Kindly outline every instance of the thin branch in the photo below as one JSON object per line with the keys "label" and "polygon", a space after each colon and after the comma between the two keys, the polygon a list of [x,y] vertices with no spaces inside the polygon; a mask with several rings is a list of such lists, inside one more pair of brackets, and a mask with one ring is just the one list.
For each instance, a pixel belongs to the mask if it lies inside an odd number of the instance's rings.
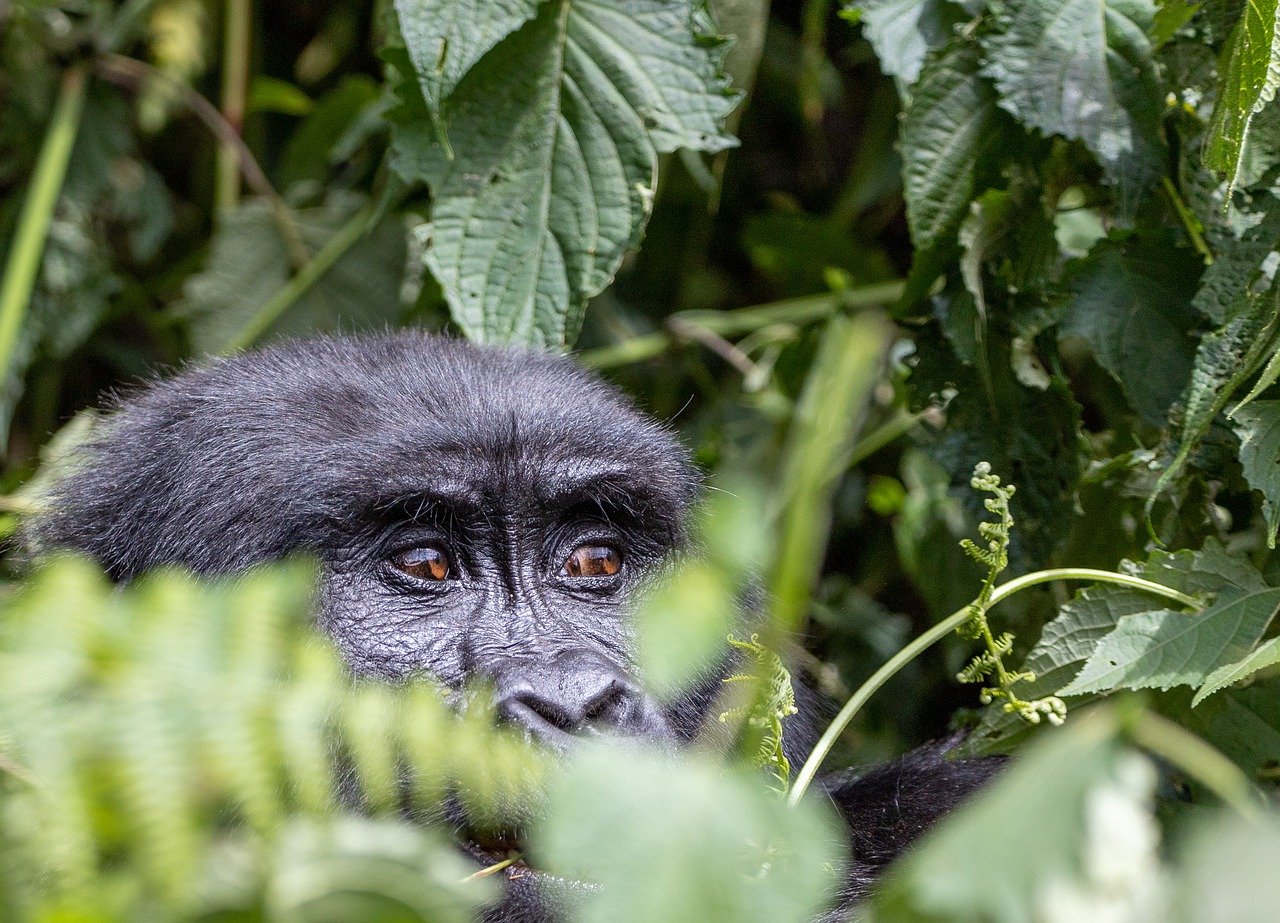
{"label": "thin branch", "polygon": [[286,245],[294,272],[300,270],[311,257],[292,212],[271,183],[236,129],[210,101],[183,81],[140,60],[113,53],[100,55],[95,61],[95,72],[105,79],[134,93],[149,81],[161,81],[171,88],[186,108],[201,121],[220,142],[236,152],[239,169],[247,185],[270,205],[275,223]]}

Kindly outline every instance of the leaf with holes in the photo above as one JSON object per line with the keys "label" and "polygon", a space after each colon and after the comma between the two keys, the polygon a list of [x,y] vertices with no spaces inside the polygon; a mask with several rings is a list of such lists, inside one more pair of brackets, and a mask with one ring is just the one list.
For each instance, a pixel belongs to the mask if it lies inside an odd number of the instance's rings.
{"label": "leaf with holes", "polygon": [[427,183],[432,193],[431,221],[419,228],[427,266],[441,284],[455,322],[474,340],[560,347],[576,339],[587,300],[608,285],[627,251],[637,243],[651,209],[659,154],[682,148],[714,152],[736,143],[721,128],[736,99],[721,72],[724,43],[710,36],[710,22],[701,4],[688,0],[552,0],[541,5],[537,16],[493,47],[459,80],[446,105],[452,159],[436,140],[419,80],[402,77],[417,71],[406,47],[386,51],[400,104],[390,115],[395,128],[391,163],[404,180]]}

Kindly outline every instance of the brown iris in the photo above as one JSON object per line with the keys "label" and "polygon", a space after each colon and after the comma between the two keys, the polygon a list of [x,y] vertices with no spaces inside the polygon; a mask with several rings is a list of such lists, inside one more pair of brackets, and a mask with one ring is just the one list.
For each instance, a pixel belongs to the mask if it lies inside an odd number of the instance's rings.
{"label": "brown iris", "polygon": [[575,549],[565,561],[562,572],[566,576],[575,578],[586,577],[607,577],[616,575],[620,570],[622,562],[620,553],[614,548],[604,545],[582,545]]}
{"label": "brown iris", "polygon": [[452,575],[452,569],[448,555],[443,549],[435,545],[424,545],[405,550],[394,555],[391,559],[393,566],[405,574],[424,581],[444,581]]}

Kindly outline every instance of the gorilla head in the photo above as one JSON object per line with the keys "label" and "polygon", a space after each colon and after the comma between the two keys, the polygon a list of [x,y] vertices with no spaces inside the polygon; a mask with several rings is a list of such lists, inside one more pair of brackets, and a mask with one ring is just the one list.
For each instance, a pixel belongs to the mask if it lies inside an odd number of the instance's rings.
{"label": "gorilla head", "polygon": [[[229,573],[299,551],[311,552],[323,567],[317,616],[357,674],[395,680],[426,673],[452,690],[478,678],[494,686],[498,713],[554,747],[582,734],[605,731],[680,743],[699,733],[719,677],[661,708],[635,682],[626,601],[682,544],[685,518],[700,480],[673,436],[568,359],[481,347],[414,333],[288,343],[193,369],[121,402],[53,494],[49,511],[31,525],[28,538],[35,550],[70,549],[89,554],[122,581],[160,564],[177,564],[205,574]],[[825,788],[852,824],[855,893],[874,871],[990,772],[982,763],[945,761],[930,751]],[[789,721],[784,746],[794,763],[807,753],[814,716],[813,697],[797,688],[801,713]]]}
{"label": "gorilla head", "polygon": [[413,333],[377,337],[296,342],[197,369],[125,402],[89,448],[76,473],[57,488],[50,513],[34,529],[38,545],[86,551],[119,580],[168,562],[208,574],[228,573],[302,549],[316,554],[323,569],[318,617],[356,673],[395,680],[424,672],[451,689],[480,678],[496,689],[498,712],[550,744],[595,728],[655,737],[692,736],[689,708],[661,712],[632,679],[624,605],[635,586],[676,548],[699,479],[670,434],[566,359],[489,349]]}

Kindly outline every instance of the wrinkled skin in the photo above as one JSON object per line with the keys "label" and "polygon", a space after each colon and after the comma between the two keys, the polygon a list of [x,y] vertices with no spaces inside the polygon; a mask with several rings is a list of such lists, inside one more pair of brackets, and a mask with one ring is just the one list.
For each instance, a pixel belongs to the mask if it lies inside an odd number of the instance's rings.
{"label": "wrinkled skin", "polygon": [[[699,490],[699,477],[673,435],[567,359],[493,349],[412,333],[293,342],[193,369],[123,400],[54,494],[49,512],[32,524],[26,539],[36,553],[69,548],[95,557],[117,580],[127,580],[159,564],[179,564],[204,574],[225,574],[303,550],[316,555],[322,568],[317,617],[357,674],[395,680],[424,672],[451,689],[482,679],[495,690],[497,713],[553,747],[565,747],[578,735],[601,730],[646,738],[668,747],[694,738],[708,715],[718,676],[664,709],[644,693],[635,676],[626,606],[637,588],[683,546],[686,515]],[[866,774],[830,779],[824,786],[850,823],[853,860],[845,898],[857,899],[882,865],[992,772],[989,762],[945,761],[934,747]],[[522,872],[489,920],[552,920],[551,903],[574,885]],[[820,706],[804,688],[797,691],[802,713],[788,723],[785,750],[797,764],[810,748]]]}

